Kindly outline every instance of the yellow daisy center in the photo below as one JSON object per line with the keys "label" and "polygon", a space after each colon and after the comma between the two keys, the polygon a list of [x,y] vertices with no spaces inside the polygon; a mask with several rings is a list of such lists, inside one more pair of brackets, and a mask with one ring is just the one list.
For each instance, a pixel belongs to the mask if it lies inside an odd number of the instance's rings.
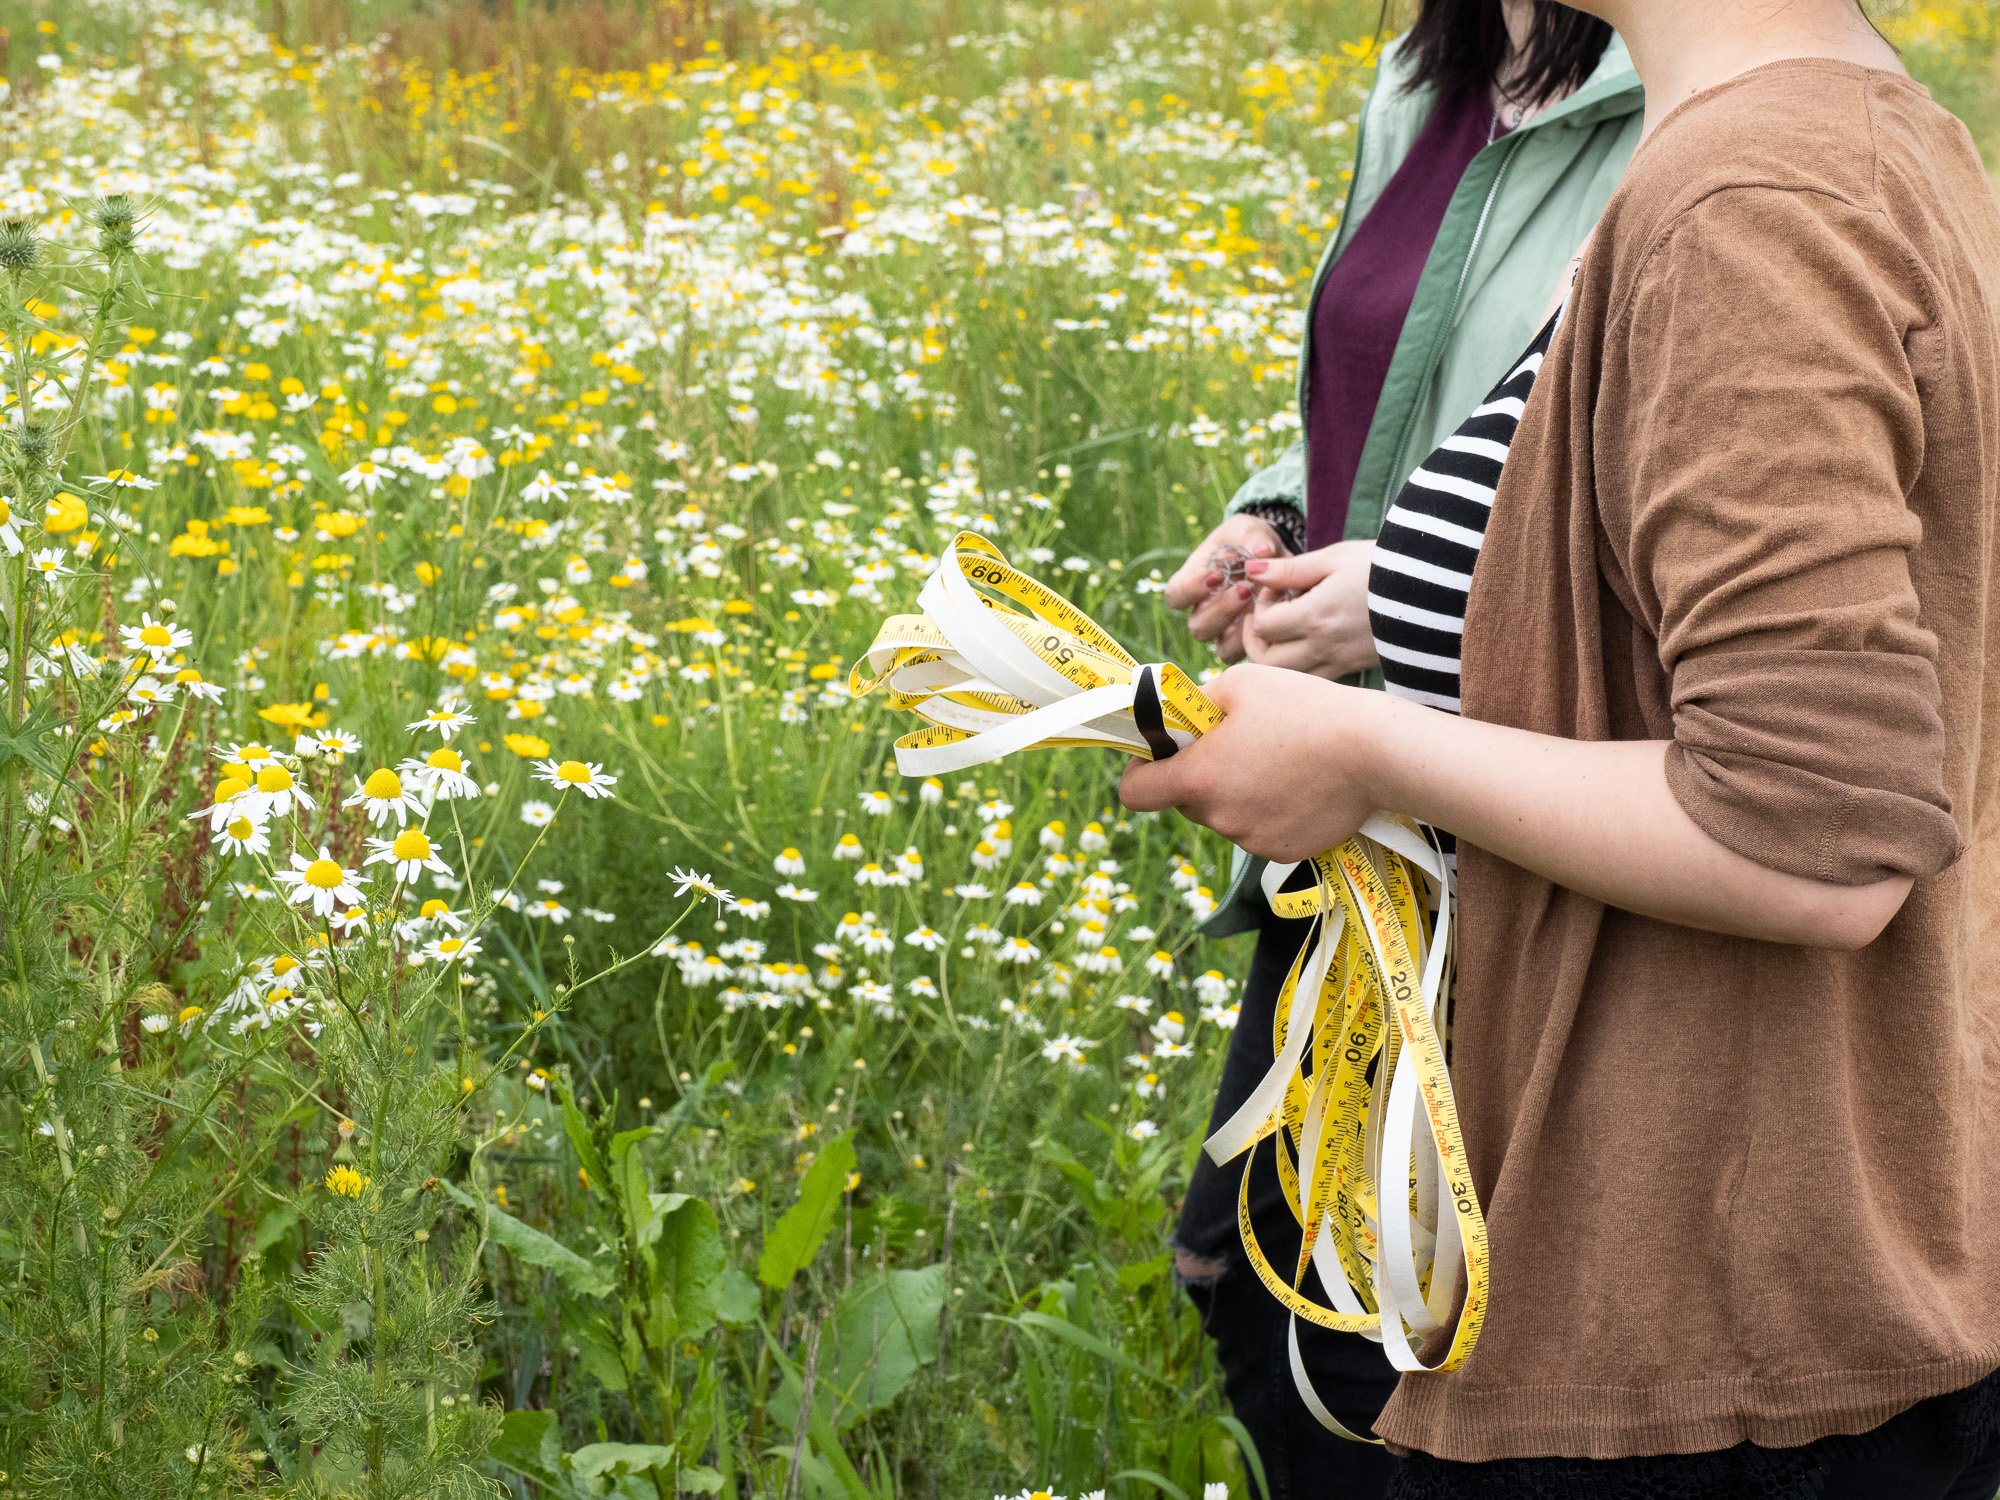
{"label": "yellow daisy center", "polygon": [[562,762],[557,768],[556,775],[559,780],[576,785],[589,785],[593,779],[589,766],[577,761],[571,760]]}
{"label": "yellow daisy center", "polygon": [[242,761],[247,762],[271,758],[273,752],[267,748],[260,745],[254,744],[243,748],[240,754]]}
{"label": "yellow daisy center", "polygon": [[216,793],[217,804],[224,803],[249,790],[250,781],[231,776],[219,783]]}
{"label": "yellow daisy center", "polygon": [[201,1007],[193,1005],[189,1005],[179,1012],[177,1020],[181,1023],[185,1024],[200,1017],[204,1013]]}
{"label": "yellow daisy center", "polygon": [[801,857],[799,852],[796,848],[788,847],[781,851],[781,858],[788,860],[797,860]]}
{"label": "yellow daisy center", "polygon": [[455,938],[442,940],[438,946],[441,954],[455,954],[464,946],[463,941]]}
{"label": "yellow daisy center", "polygon": [[171,632],[163,625],[154,624],[143,627],[140,633],[140,641],[150,647],[164,647],[171,644]]}
{"label": "yellow daisy center", "polygon": [[281,955],[272,963],[272,971],[274,976],[282,977],[300,966],[298,961],[288,955]]}
{"label": "yellow daisy center", "polygon": [[433,898],[424,902],[420,910],[420,917],[427,920],[448,911],[448,905],[440,899]]}
{"label": "yellow daisy center", "polygon": [[376,770],[367,778],[362,787],[363,795],[369,799],[385,800],[397,798],[402,794],[400,779],[395,772],[385,767]]}
{"label": "yellow daisy center", "polygon": [[391,846],[392,853],[399,860],[424,860],[431,857],[432,845],[426,834],[419,828],[409,828],[400,833]]}
{"label": "yellow daisy center", "polygon": [[457,772],[463,770],[463,760],[458,751],[445,747],[432,752],[426,759],[426,765],[432,768]]}
{"label": "yellow daisy center", "polygon": [[259,791],[273,794],[288,791],[293,787],[293,779],[289,771],[278,765],[271,765],[260,770],[257,774],[256,783]]}
{"label": "yellow daisy center", "polygon": [[227,832],[230,838],[239,841],[244,841],[249,839],[255,831],[254,826],[247,817],[240,817],[229,825]]}
{"label": "yellow daisy center", "polygon": [[333,890],[342,883],[344,873],[341,866],[333,860],[323,858],[311,862],[303,873],[304,883],[321,890]]}

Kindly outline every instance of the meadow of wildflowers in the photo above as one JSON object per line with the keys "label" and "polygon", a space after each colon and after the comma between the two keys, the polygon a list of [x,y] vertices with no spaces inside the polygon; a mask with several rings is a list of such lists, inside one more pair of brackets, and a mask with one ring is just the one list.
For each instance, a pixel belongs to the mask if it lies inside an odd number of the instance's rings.
{"label": "meadow of wildflowers", "polygon": [[[1358,106],[1372,76],[1371,9],[1270,0],[1238,7],[518,6],[504,25],[482,7],[5,0],[0,128],[0,624],[0,1494],[733,1495],[1244,1494],[1248,1468],[1164,1246],[1220,1065],[1243,955],[1194,940],[1227,851],[1178,821],[1122,814],[1109,761],[1076,751],[905,785],[886,753],[902,723],[847,696],[845,668],[962,527],[991,535],[1149,658],[1204,665],[1156,593],[1242,475],[1288,441],[1302,283],[1338,209]],[[1990,99],[1995,38],[1982,6],[1891,16],[1970,118]]]}

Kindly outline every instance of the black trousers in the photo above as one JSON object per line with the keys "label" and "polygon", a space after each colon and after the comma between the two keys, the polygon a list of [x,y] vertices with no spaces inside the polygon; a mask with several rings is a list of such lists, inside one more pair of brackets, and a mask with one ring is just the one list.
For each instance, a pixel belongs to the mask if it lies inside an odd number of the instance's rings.
{"label": "black trousers", "polygon": [[[1798,1449],[1772,1450],[1746,1444],[1720,1453],[1599,1460],[1530,1458],[1464,1465],[1417,1454],[1399,1461],[1380,1447],[1339,1438],[1319,1425],[1297,1394],[1286,1350],[1287,1312],[1264,1288],[1244,1255],[1236,1219],[1244,1159],[1217,1168],[1205,1155],[1199,1157],[1176,1227],[1175,1248],[1220,1268],[1218,1275],[1183,1282],[1213,1343],[1231,1407],[1258,1447],[1271,1500],[1737,1500],[1996,1500],[2000,1483],[2000,1372],[1965,1390],[1921,1403],[1868,1434],[1827,1438]],[[1312,924],[1265,914],[1211,1118],[1211,1131],[1232,1116],[1270,1065],[1272,1025],[1279,991]],[[1377,1343],[1332,1331],[1298,1323],[1301,1356],[1320,1401],[1351,1431],[1366,1434],[1395,1388],[1397,1376]],[[1282,1273],[1296,1262],[1300,1237],[1266,1142],[1254,1153],[1249,1198],[1251,1220],[1265,1254]],[[1323,1303],[1324,1294],[1310,1270],[1305,1290]]]}
{"label": "black trousers", "polygon": [[[1179,1251],[1222,1267],[1218,1276],[1183,1283],[1213,1344],[1232,1409],[1257,1444],[1272,1500],[1380,1500],[1385,1494],[1395,1463],[1383,1448],[1338,1437],[1319,1425],[1296,1391],[1286,1350],[1287,1311],[1263,1288],[1243,1251],[1236,1217],[1244,1158],[1218,1168],[1203,1154],[1199,1159],[1182,1206],[1174,1243]],[[1230,1118],[1270,1066],[1272,1029],[1277,997],[1312,923],[1266,915],[1252,960],[1211,1120],[1211,1130]],[[1297,1327],[1301,1356],[1320,1400],[1348,1430],[1366,1435],[1398,1380],[1379,1345],[1357,1335],[1330,1332],[1301,1321]],[[1254,1152],[1249,1207],[1259,1243],[1281,1275],[1296,1263],[1301,1234],[1276,1173],[1271,1142]],[[1315,1273],[1309,1271],[1305,1290],[1324,1304]]]}

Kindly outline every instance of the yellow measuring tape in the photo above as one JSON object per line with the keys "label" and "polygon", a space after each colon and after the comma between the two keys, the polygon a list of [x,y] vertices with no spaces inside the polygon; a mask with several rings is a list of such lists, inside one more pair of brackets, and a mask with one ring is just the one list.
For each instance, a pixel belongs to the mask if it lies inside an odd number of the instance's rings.
{"label": "yellow measuring tape", "polygon": [[[1247,1255],[1259,1278],[1292,1315],[1288,1356],[1302,1398],[1324,1426],[1353,1438],[1316,1397],[1298,1351],[1296,1319],[1378,1339],[1397,1370],[1455,1370],[1470,1355],[1484,1320],[1489,1294],[1489,1244],[1455,1108],[1442,1040],[1451,958],[1453,873],[1421,824],[1378,813],[1352,839],[1310,861],[1311,887],[1283,890],[1297,865],[1267,869],[1263,887],[1275,913],[1315,921],[1279,997],[1273,1027],[1273,1064],[1242,1106],[1204,1145],[1219,1165],[1273,1137],[1280,1180],[1302,1231],[1300,1255],[1287,1276],[1271,1264],[1250,1223],[1247,1161],[1237,1215]],[[908,776],[948,775],[1029,748],[1099,746],[1156,759],[1172,755],[1221,722],[1221,713],[1177,665],[1137,663],[1108,633],[1050,589],[1014,569],[994,544],[969,531],[957,537],[919,594],[920,614],[890,617],[848,680],[857,699],[879,689],[930,724],[895,741],[898,768]],[[1417,1348],[1446,1326],[1452,1335],[1436,1365],[1422,1364]],[[1316,1267],[1331,1308],[1303,1292],[1307,1268]]]}

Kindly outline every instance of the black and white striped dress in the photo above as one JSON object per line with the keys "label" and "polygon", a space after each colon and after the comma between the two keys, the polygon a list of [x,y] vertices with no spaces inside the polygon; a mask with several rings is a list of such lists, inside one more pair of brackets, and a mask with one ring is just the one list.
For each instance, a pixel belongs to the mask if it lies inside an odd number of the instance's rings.
{"label": "black and white striped dress", "polygon": [[1414,472],[1385,517],[1373,558],[1367,599],[1372,631],[1388,692],[1454,714],[1459,713],[1461,648],[1469,589],[1498,483],[1527,400],[1561,313],[1551,317],[1521,359],[1478,409]]}

